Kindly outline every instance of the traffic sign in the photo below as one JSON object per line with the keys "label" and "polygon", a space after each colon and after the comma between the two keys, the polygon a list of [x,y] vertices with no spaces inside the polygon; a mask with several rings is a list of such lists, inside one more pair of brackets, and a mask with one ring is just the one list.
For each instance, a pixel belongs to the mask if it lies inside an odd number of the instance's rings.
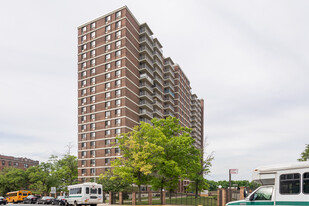
{"label": "traffic sign", "polygon": [[229,172],[231,174],[238,174],[238,169],[230,169]]}
{"label": "traffic sign", "polygon": [[49,193],[55,194],[56,192],[56,187],[51,187],[51,192]]}

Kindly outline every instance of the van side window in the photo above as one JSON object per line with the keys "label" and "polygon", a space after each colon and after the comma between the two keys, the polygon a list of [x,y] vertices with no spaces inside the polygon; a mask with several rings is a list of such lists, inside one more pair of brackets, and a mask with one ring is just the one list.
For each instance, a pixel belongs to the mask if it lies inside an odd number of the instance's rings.
{"label": "van side window", "polygon": [[89,194],[89,187],[86,187],[86,194]]}
{"label": "van side window", "polygon": [[309,173],[304,173],[303,176],[303,193],[305,194],[309,194]]}
{"label": "van side window", "polygon": [[298,173],[295,173],[291,174],[284,174],[280,175],[280,194],[299,194],[300,192],[300,174]]}
{"label": "van side window", "polygon": [[101,194],[101,188],[98,188],[98,194]]}

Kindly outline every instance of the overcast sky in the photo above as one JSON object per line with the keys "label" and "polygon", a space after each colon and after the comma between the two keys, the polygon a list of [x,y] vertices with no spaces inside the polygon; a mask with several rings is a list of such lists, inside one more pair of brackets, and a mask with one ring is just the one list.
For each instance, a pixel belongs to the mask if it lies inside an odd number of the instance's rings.
{"label": "overcast sky", "polygon": [[152,1],[139,0],[125,1],[116,0],[108,1],[102,0],[82,1],[78,0],[66,1],[61,0],[45,1],[40,0],[18,1],[1,1],[0,10],[0,57],[1,61],[0,86],[0,154],[27,157],[45,162],[52,153],[60,156],[68,151],[65,147],[70,142],[74,143],[73,154],[77,153],[77,27],[126,4],[141,24],[146,21],[163,46],[164,56],[169,56],[181,66],[191,82],[192,91],[205,100],[205,135],[208,139],[207,152],[214,151],[215,158],[209,179],[219,180],[228,178],[228,168],[239,168],[239,175],[233,175],[233,179],[251,179],[252,170],[258,166],[295,161],[304,149],[309,137],[309,72],[308,68],[309,28],[309,1],[234,0],[216,1],[171,0],[167,1],[160,0]]}

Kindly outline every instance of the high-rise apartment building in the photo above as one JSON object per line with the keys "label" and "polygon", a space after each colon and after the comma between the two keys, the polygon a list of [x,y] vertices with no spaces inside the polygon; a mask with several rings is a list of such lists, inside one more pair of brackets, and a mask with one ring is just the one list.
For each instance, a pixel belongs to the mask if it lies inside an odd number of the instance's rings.
{"label": "high-rise apartment building", "polygon": [[196,145],[199,149],[203,150],[203,100],[197,99],[196,95],[191,93],[190,82],[179,66],[174,63],[171,58],[163,56],[162,46],[158,39],[153,37],[153,33],[146,23],[140,24],[126,6],[114,11],[78,27],[78,173],[79,181],[86,181],[97,176],[110,168],[110,162],[122,153],[119,148],[115,147],[117,134],[128,132],[141,121],[148,122],[154,117],[161,118],[172,116],[179,118],[181,125],[193,128],[192,135],[196,140]]}

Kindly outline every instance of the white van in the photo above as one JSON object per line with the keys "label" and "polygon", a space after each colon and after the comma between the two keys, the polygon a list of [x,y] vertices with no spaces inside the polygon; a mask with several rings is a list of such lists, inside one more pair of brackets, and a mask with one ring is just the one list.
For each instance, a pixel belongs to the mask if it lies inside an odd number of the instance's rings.
{"label": "white van", "polygon": [[258,206],[267,205],[277,205],[294,206],[309,205],[309,162],[299,162],[297,163],[282,165],[262,167],[255,169],[253,173],[253,180],[263,185],[257,189],[250,194],[245,200],[230,202],[225,205],[260,205]]}
{"label": "white van", "polygon": [[69,195],[67,198],[67,204],[77,206],[82,204],[83,205],[88,205],[95,206],[103,202],[103,193],[102,186],[101,184],[93,183],[89,182],[89,183],[78,184],[69,186],[68,185]]}

